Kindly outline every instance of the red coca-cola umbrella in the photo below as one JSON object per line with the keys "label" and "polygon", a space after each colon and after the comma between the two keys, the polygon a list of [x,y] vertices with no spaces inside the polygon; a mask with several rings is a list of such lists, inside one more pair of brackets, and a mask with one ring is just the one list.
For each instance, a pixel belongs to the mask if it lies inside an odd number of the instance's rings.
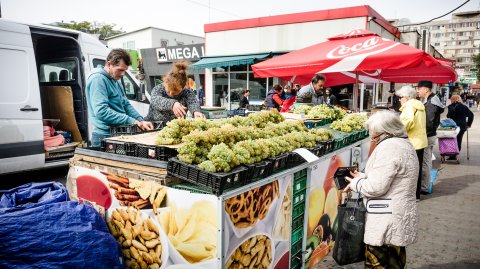
{"label": "red coca-cola umbrella", "polygon": [[421,66],[428,67],[439,65],[441,63],[425,52],[421,50],[390,40],[383,38],[372,32],[360,29],[329,38],[328,41],[282,55],[260,63],[253,65],[252,68],[256,76],[261,77],[282,77],[308,75],[319,73],[352,72],[352,71],[397,69],[417,67]]}
{"label": "red coca-cola umbrella", "polygon": [[[330,38],[326,41],[306,48],[291,52],[275,58],[253,65],[252,68],[256,77],[276,77],[285,78],[294,77],[302,79],[317,73],[321,73],[327,75],[327,85],[334,85],[352,83],[352,76],[344,76],[349,72],[355,72],[355,80],[354,103],[358,92],[358,82],[361,75],[386,81],[403,82],[416,82],[421,79],[431,79],[424,72],[422,78],[409,76],[419,74],[419,70],[426,69],[431,73],[438,69],[444,71],[444,65],[424,51],[381,37],[374,33],[363,29],[357,29],[345,34],[338,35]],[[329,82],[329,78],[334,78],[335,83]],[[392,80],[385,79],[387,74]],[[397,71],[403,69],[403,72]],[[397,74],[396,78],[392,77]]]}

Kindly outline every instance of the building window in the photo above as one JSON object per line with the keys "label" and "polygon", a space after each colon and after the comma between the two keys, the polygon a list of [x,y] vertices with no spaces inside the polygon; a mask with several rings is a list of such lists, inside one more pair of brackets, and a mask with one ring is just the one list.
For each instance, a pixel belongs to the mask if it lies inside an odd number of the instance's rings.
{"label": "building window", "polygon": [[440,46],[440,44],[441,43],[438,42],[434,43],[434,46]]}
{"label": "building window", "polygon": [[125,41],[127,42],[123,42],[123,49],[131,50],[135,50],[135,41]]}
{"label": "building window", "polygon": [[168,40],[164,39],[161,39],[160,44],[161,47],[167,47],[168,45]]}
{"label": "building window", "polygon": [[239,65],[235,66],[220,68],[214,68],[212,76],[213,84],[213,105],[225,107],[228,109],[234,109],[238,108],[239,102],[243,89],[250,89],[250,96],[249,98],[250,104],[261,104],[265,99],[268,87],[271,87],[272,80],[267,82],[267,78],[255,78],[249,65]]}

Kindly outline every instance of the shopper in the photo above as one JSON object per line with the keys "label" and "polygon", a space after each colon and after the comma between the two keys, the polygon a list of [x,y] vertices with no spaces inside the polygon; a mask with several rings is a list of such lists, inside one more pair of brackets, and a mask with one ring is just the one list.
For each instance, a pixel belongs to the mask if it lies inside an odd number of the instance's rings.
{"label": "shopper", "polygon": [[267,110],[271,110],[272,108],[276,109],[280,111],[281,108],[283,104],[283,99],[281,98],[282,92],[282,88],[279,84],[275,84],[272,88],[268,93],[266,98],[265,103]]}
{"label": "shopper", "polygon": [[94,68],[88,77],[86,85],[86,99],[88,108],[89,122],[91,122],[93,128],[91,138],[91,146],[95,147],[99,147],[103,139],[110,136],[110,126],[114,125],[131,124],[135,124],[144,130],[149,130],[153,129],[152,123],[145,121],[130,103],[126,97],[123,87],[120,80],[125,74],[131,64],[130,54],[122,49],[113,49],[107,56],[105,67],[100,67]]}
{"label": "shopper", "polygon": [[390,111],[382,111],[374,114],[365,123],[371,138],[376,145],[366,165],[365,174],[358,172],[352,173],[353,178],[347,177],[350,183],[345,189],[346,192],[352,190],[361,194],[367,209],[365,225],[364,241],[366,245],[365,258],[365,268],[405,268],[406,262],[406,246],[415,242],[417,234],[417,207],[415,199],[415,191],[417,183],[419,165],[414,148],[407,138],[406,130],[397,113]]}
{"label": "shopper", "polygon": [[299,103],[312,103],[315,105],[320,105],[325,103],[324,97],[323,94],[323,87],[326,81],[326,79],[323,75],[317,74],[312,78],[312,79],[310,84],[307,85],[301,88],[297,93],[297,98],[296,102]]}
{"label": "shopper", "polygon": [[296,100],[296,91],[293,89],[292,89],[290,85],[286,85],[284,88],[284,94],[283,92],[284,98],[284,102],[283,100],[282,108],[280,112],[286,112],[290,111],[290,109],[295,102]]}
{"label": "shopper", "polygon": [[200,85],[197,92],[197,95],[200,106],[203,106],[204,104],[204,99],[205,95],[204,90],[202,85]]}
{"label": "shopper", "polygon": [[388,98],[388,106],[389,108],[394,110],[394,111],[398,112],[401,110],[399,110],[401,106],[400,99],[395,93],[395,91],[396,90],[392,89],[388,91],[390,95]]}
{"label": "shopper", "polygon": [[420,101],[416,100],[416,90],[410,86],[404,86],[395,93],[400,97],[400,101],[402,105],[400,108],[401,113],[400,118],[406,129],[409,139],[416,151],[418,159],[419,165],[418,182],[416,192],[416,199],[420,199],[422,172],[422,167],[424,155],[424,151],[428,144],[426,130],[426,117],[425,106]]}
{"label": "shopper", "polygon": [[337,104],[337,100],[335,96],[331,93],[331,89],[329,88],[328,87],[325,91],[325,97],[324,95],[325,102],[327,105],[334,106]]}
{"label": "shopper", "polygon": [[239,102],[239,108],[247,108],[248,104],[249,106],[249,101],[248,97],[250,96],[250,91],[248,89],[244,89],[242,92],[242,95]]}
{"label": "shopper", "polygon": [[[447,118],[452,118],[460,129],[460,131],[457,136],[457,140],[459,151],[461,150],[463,136],[466,130],[471,127],[474,119],[474,115],[468,107],[462,104],[460,95],[452,95],[451,99],[451,103],[448,108]],[[455,160],[455,157],[450,156],[448,160]]]}
{"label": "shopper", "polygon": [[196,96],[191,89],[186,88],[188,79],[186,71],[188,66],[188,62],[183,61],[179,62],[175,62],[172,68],[167,75],[163,77],[163,83],[158,85],[152,89],[149,111],[146,118],[152,121],[160,121],[167,122],[177,118],[182,118],[186,117],[187,111],[190,111],[193,117],[205,118],[205,115],[201,111],[200,105]]}
{"label": "shopper", "polygon": [[440,116],[444,111],[445,107],[439,98],[432,91],[433,84],[431,81],[423,80],[418,83],[417,87],[417,91],[418,95],[422,100],[425,107],[426,113],[426,126],[428,145],[425,149],[424,154],[422,170],[422,175],[421,194],[429,194],[428,189],[430,181],[431,175],[432,161],[433,147],[437,140],[436,131],[440,123]]}

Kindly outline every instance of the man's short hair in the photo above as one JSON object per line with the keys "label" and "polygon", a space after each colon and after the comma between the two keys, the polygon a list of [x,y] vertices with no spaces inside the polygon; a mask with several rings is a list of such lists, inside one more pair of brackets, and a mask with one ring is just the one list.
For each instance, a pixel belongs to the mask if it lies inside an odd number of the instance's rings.
{"label": "man's short hair", "polygon": [[324,81],[326,80],[325,76],[324,76],[320,74],[316,74],[312,79],[311,81],[314,85],[315,84],[319,81]]}
{"label": "man's short hair", "polygon": [[129,66],[132,64],[131,59],[129,54],[126,50],[118,48],[119,49],[112,49],[108,55],[106,60],[110,62],[111,64],[115,66],[119,64],[122,59],[126,65]]}

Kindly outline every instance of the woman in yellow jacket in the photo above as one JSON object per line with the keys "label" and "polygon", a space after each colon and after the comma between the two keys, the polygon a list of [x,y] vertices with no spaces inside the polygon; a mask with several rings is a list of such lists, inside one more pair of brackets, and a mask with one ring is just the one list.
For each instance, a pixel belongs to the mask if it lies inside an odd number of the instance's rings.
{"label": "woman in yellow jacket", "polygon": [[400,108],[401,113],[400,118],[405,127],[409,139],[416,151],[420,166],[418,179],[416,193],[417,200],[420,199],[422,167],[424,150],[428,145],[426,130],[426,112],[423,103],[415,99],[417,94],[415,89],[410,86],[404,86],[395,93],[400,97],[400,101],[402,105]]}

